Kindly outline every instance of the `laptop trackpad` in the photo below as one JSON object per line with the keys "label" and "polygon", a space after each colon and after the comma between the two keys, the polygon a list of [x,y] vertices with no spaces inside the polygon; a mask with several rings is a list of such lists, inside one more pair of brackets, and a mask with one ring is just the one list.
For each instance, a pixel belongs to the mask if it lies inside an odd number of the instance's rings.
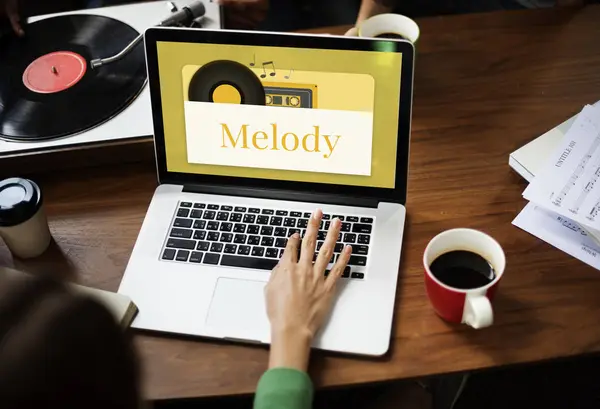
{"label": "laptop trackpad", "polygon": [[269,325],[264,302],[264,287],[267,282],[228,278],[223,278],[218,279],[206,321],[206,330],[212,336],[258,342],[267,342],[269,338]]}

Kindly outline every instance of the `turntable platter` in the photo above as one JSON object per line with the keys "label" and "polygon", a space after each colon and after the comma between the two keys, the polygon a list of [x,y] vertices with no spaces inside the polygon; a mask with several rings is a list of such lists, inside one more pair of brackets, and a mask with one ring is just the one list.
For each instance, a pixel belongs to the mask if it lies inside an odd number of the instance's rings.
{"label": "turntable platter", "polygon": [[118,61],[92,70],[90,60],[111,56],[121,51],[139,34],[136,30],[124,23],[108,17],[93,15],[66,15],[40,20],[27,26],[25,38],[8,37],[0,42],[0,138],[15,141],[39,141],[78,134],[105,122],[126,108],[142,90],[146,80],[146,73],[143,43],[138,44],[128,55]]}

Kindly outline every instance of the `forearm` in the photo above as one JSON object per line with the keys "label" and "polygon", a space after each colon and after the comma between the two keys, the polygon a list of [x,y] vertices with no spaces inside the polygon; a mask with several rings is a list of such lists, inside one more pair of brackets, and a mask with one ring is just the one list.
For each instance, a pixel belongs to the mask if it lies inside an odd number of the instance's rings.
{"label": "forearm", "polygon": [[260,378],[254,402],[254,409],[310,409],[312,404],[313,392],[312,384],[306,372],[309,360],[312,339],[308,332],[288,330],[274,331],[271,337],[271,346],[269,358],[269,370]]}
{"label": "forearm", "polygon": [[271,346],[269,358],[269,368],[292,368],[297,370],[306,372],[308,367],[312,339],[309,334],[302,331],[282,330],[280,331],[274,331],[271,338]]}
{"label": "forearm", "polygon": [[310,409],[312,405],[313,395],[313,387],[309,376],[304,372],[288,368],[275,368],[267,371],[261,378],[257,387],[253,408],[256,409]]}
{"label": "forearm", "polygon": [[357,19],[357,24],[370,17],[379,14],[391,12],[393,8],[394,0],[362,0],[359,12]]}

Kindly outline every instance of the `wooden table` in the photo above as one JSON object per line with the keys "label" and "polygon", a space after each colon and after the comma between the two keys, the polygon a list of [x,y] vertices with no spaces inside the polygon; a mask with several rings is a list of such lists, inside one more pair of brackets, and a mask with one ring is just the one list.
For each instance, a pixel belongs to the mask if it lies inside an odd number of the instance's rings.
{"label": "wooden table", "polygon": [[[316,351],[310,372],[317,386],[336,386],[431,375],[537,361],[600,351],[600,276],[599,272],[511,225],[511,221],[526,203],[521,196],[526,183],[508,167],[508,153],[577,112],[584,104],[600,99],[600,6],[580,10],[562,11],[548,10],[420,19],[422,34],[417,60],[407,224],[397,293],[395,323],[390,353],[379,359],[353,358]],[[16,266],[35,271],[58,271],[85,284],[116,291],[157,181],[153,164],[146,162],[100,169],[38,174],[36,178],[44,187],[47,209],[57,246],[39,260]],[[440,231],[458,226],[480,229],[497,238],[506,251],[508,266],[496,303],[496,323],[492,328],[477,331],[446,323],[435,316],[425,297],[420,256],[428,240]],[[266,366],[268,349],[180,337],[140,334],[135,339],[145,366],[145,394],[154,399],[251,393]],[[2,248],[0,259],[3,264],[13,264],[6,250]]]}

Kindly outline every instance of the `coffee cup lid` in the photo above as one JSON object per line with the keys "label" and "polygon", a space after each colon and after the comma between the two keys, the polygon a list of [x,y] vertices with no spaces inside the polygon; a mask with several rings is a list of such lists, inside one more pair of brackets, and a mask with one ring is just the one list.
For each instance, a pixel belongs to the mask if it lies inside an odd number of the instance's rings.
{"label": "coffee cup lid", "polygon": [[41,192],[37,184],[27,179],[21,178],[9,178],[0,182],[0,226],[11,226],[19,224],[27,220],[35,214],[41,205]]}

